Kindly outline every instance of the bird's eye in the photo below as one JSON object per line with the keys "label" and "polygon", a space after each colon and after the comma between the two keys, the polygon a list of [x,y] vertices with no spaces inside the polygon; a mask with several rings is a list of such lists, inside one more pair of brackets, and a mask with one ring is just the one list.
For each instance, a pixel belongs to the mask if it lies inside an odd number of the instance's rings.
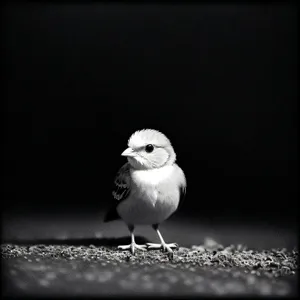
{"label": "bird's eye", "polygon": [[147,153],[151,153],[154,149],[154,146],[151,144],[149,144],[145,146],[145,150]]}

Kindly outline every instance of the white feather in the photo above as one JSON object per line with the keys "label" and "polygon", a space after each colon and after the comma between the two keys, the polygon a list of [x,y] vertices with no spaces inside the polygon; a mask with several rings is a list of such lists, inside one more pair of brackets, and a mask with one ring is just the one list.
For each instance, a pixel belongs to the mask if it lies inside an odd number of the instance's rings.
{"label": "white feather", "polygon": [[181,169],[175,164],[173,165],[157,169],[145,170],[131,170],[132,187],[131,192],[128,198],[122,202],[120,204],[117,208],[118,212],[123,220],[127,223],[132,224],[157,224],[162,222],[175,212],[178,206],[180,197],[179,186],[186,181]]}
{"label": "white feather", "polygon": [[132,180],[138,185],[151,185],[155,186],[156,185],[162,181],[166,180],[171,174],[174,170],[173,166],[168,165],[161,168],[154,169],[148,170],[135,170],[131,169],[131,172],[130,172]]}

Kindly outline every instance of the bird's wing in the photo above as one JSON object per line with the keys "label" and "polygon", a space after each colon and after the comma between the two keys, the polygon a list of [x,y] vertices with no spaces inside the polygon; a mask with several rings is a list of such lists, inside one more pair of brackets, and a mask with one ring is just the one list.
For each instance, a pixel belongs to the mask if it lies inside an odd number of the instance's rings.
{"label": "bird's wing", "polygon": [[185,198],[186,192],[186,185],[183,185],[183,184],[179,186],[180,196],[178,207],[179,208],[182,204]]}
{"label": "bird's wing", "polygon": [[117,211],[117,207],[120,202],[126,200],[129,195],[131,190],[130,185],[131,187],[130,172],[130,167],[129,163],[125,163],[119,170],[115,178],[114,183],[113,190],[112,194],[114,199],[114,202],[111,208],[105,216],[104,218],[104,222],[107,222],[119,219],[120,217]]}
{"label": "bird's wing", "polygon": [[178,208],[181,206],[184,201],[186,194],[186,185],[187,187],[186,179],[184,173],[181,168],[177,165],[176,164],[177,169],[176,167],[177,172],[176,175],[177,175],[177,179],[179,184],[178,185],[180,197],[179,201]]}
{"label": "bird's wing", "polygon": [[112,194],[114,199],[118,201],[118,203],[119,203],[127,198],[130,193],[131,182],[130,177],[130,166],[128,162],[122,166],[118,172],[115,178],[114,182],[114,186]]}

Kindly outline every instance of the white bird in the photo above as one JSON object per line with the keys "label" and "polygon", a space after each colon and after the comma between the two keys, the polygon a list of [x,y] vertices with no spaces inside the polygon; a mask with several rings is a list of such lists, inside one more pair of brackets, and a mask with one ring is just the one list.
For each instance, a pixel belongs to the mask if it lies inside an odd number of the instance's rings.
{"label": "white bird", "polygon": [[[168,218],[175,212],[182,201],[186,191],[186,180],[183,170],[175,163],[176,155],[172,146],[168,138],[159,131],[151,129],[145,129],[136,132],[129,137],[128,147],[121,155],[127,157],[128,162],[121,167],[115,179],[114,184],[113,196],[115,200],[115,204],[105,217],[104,222],[112,221],[120,218],[126,223],[131,234],[131,244],[127,245],[118,246],[118,249],[125,250],[130,249],[133,255],[136,249],[144,250],[151,249],[162,249],[172,254],[172,249],[179,246],[175,243],[166,244],[159,230],[159,225]],[[145,245],[136,245],[134,235],[134,229],[136,225],[151,225],[157,233],[160,240],[161,244],[148,243]]]}

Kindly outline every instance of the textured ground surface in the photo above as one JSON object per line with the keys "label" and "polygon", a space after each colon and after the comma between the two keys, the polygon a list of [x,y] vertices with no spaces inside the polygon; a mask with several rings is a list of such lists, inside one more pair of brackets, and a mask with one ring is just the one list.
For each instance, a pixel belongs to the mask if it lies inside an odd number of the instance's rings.
{"label": "textured ground surface", "polygon": [[[81,225],[82,235],[87,236],[87,228],[78,222],[67,225],[68,221],[60,222],[58,218],[55,223],[59,227],[50,228],[47,221],[40,221],[39,226],[33,225],[28,219],[25,223],[13,221],[10,227],[4,226],[4,236],[6,240],[1,246],[3,295],[52,296],[99,295],[125,296],[141,295],[158,296],[242,295],[288,296],[297,295],[298,249],[288,247],[294,240],[286,234],[281,235],[280,231],[272,232],[265,231],[261,236],[252,231],[246,231],[241,236],[242,231],[231,235],[235,240],[243,242],[248,236],[248,248],[240,244],[220,243],[218,237],[205,237],[206,230],[200,232],[196,225],[189,228],[190,239],[194,240],[196,235],[200,236],[203,242],[200,246],[185,245],[174,251],[174,256],[172,260],[165,254],[158,250],[153,250],[145,252],[138,251],[134,257],[127,251],[121,252],[116,250],[116,245],[128,242],[127,238],[109,238],[97,233],[99,239],[76,239],[72,233],[75,226]],[[178,228],[171,221],[169,230],[164,229],[167,235],[173,237],[180,236],[180,230],[185,231],[184,223],[180,224]],[[265,250],[260,248],[267,241],[270,245],[285,246],[274,249],[270,247]],[[143,243],[149,240],[141,237],[136,242]],[[117,224],[112,226],[107,232],[113,232],[114,228],[119,228]],[[54,237],[65,230],[64,236]],[[220,228],[219,232],[224,236],[226,232]],[[11,239],[12,234],[17,242],[13,243]],[[256,237],[251,244],[251,236]],[[260,245],[258,240],[264,237]],[[90,220],[88,228],[92,229]],[[172,234],[174,228],[178,231]],[[230,233],[236,230],[232,227]],[[33,239],[28,239],[30,234]],[[197,232],[192,231],[196,228]]]}
{"label": "textured ground surface", "polygon": [[172,260],[166,255],[157,250],[145,252],[138,252],[134,257],[126,252],[119,252],[112,248],[89,246],[73,246],[61,245],[47,246],[43,245],[21,246],[6,244],[1,246],[2,257],[5,261],[3,270],[6,278],[6,293],[15,294],[41,295],[46,294],[59,295],[63,293],[71,295],[86,294],[104,295],[145,294],[191,295],[198,294],[221,294],[287,295],[296,294],[296,275],[298,251],[287,252],[281,249],[259,252],[231,247],[224,248],[220,245],[214,245],[213,241],[207,240],[212,246],[194,246],[190,249],[186,248],[180,248],[175,252]]}

